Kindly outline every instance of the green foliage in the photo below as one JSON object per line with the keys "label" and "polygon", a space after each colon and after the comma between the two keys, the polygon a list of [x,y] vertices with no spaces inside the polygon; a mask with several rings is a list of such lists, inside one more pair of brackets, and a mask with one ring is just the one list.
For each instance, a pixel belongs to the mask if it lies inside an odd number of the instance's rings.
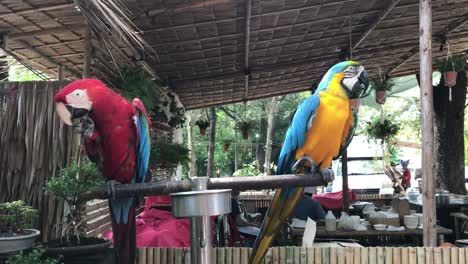
{"label": "green foliage", "polygon": [[123,97],[130,101],[134,98],[139,98],[144,104],[146,109],[150,115],[153,115],[168,123],[172,127],[178,127],[185,122],[184,108],[178,107],[174,95],[164,90],[147,72],[140,68],[127,68],[122,71],[122,76],[118,75],[113,83],[117,84],[117,88],[120,90]]}
{"label": "green foliage", "polygon": [[85,202],[78,197],[83,192],[87,191],[94,187],[103,183],[102,177],[95,164],[87,160],[83,160],[80,165],[73,163],[69,166],[59,171],[58,176],[49,179],[45,187],[46,193],[51,194],[65,201],[68,205],[70,209],[70,213],[64,218],[62,225],[62,234],[66,235],[60,239],[64,238],[69,242],[72,236],[76,237],[78,245],[80,242],[80,237],[85,235],[87,228],[86,223],[82,217],[80,211]]}
{"label": "green foliage", "polygon": [[461,56],[452,56],[447,59],[441,59],[435,60],[435,65],[438,71],[444,73],[442,72],[454,71],[459,72],[463,70],[464,68],[465,63],[465,59]]}
{"label": "green foliage", "polygon": [[374,89],[376,91],[391,91],[394,85],[394,83],[392,79],[383,77],[384,78],[371,79],[370,82],[373,90]]}
{"label": "green foliage", "polygon": [[36,220],[38,215],[37,210],[27,205],[23,201],[19,200],[18,201],[3,203],[0,204],[0,233],[4,232],[7,233],[23,233],[23,230],[33,228],[34,223]]}
{"label": "green foliage", "polygon": [[167,168],[171,169],[178,165],[179,163],[183,165],[187,165],[190,160],[189,153],[189,149],[184,146],[184,145],[170,141],[170,140],[161,139],[156,141],[153,145],[151,149],[151,164],[155,166],[157,165],[163,168]]}
{"label": "green foliage", "polygon": [[58,260],[43,256],[45,251],[46,250],[35,249],[28,253],[21,252],[9,258],[6,262],[6,264],[56,264],[60,263]]}
{"label": "green foliage", "polygon": [[255,176],[261,175],[261,171],[256,167],[256,161],[252,162],[252,163],[244,165],[244,167],[234,172],[233,176]]}
{"label": "green foliage", "polygon": [[58,176],[50,179],[46,184],[46,192],[73,204],[78,203],[80,193],[87,191],[93,187],[103,183],[102,177],[95,164],[86,160],[79,165],[75,162],[65,168],[60,170]]}
{"label": "green foliage", "polygon": [[387,143],[391,140],[395,138],[399,130],[399,124],[393,121],[388,118],[386,118],[382,124],[380,116],[376,116],[369,122],[367,122],[367,125],[366,132],[369,138],[375,140],[375,141],[380,140],[381,143]]}

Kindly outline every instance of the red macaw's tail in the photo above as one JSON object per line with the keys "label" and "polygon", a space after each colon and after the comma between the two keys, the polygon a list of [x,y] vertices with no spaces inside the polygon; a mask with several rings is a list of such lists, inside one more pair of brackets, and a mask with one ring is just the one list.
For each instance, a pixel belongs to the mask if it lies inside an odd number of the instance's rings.
{"label": "red macaw's tail", "polygon": [[262,263],[263,257],[264,257],[282,225],[292,213],[296,206],[303,191],[303,188],[293,188],[291,189],[277,189],[274,197],[266,214],[266,216],[262,224],[261,230],[256,239],[249,261],[250,264],[257,264]]}
{"label": "red macaw's tail", "polygon": [[115,263],[120,264],[134,264],[136,255],[136,232],[135,209],[135,203],[133,198],[125,198],[123,199],[114,199],[116,200],[109,199],[109,205],[111,213],[112,226],[114,246],[116,260]]}

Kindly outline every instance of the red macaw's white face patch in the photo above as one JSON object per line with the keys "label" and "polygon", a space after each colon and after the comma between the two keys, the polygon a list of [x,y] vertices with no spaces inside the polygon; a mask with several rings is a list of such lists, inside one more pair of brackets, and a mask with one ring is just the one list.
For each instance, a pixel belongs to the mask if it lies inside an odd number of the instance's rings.
{"label": "red macaw's white face patch", "polygon": [[92,108],[92,103],[89,98],[85,90],[77,89],[65,96],[67,104],[66,106],[63,102],[56,103],[56,110],[60,118],[64,123],[68,125],[72,125],[72,115],[69,109],[67,109],[67,106],[71,106],[74,109],[85,109],[89,112]]}
{"label": "red macaw's white face patch", "polygon": [[90,111],[92,107],[92,102],[90,101],[88,96],[85,90],[76,89],[65,97],[68,104],[74,108],[81,108]]}

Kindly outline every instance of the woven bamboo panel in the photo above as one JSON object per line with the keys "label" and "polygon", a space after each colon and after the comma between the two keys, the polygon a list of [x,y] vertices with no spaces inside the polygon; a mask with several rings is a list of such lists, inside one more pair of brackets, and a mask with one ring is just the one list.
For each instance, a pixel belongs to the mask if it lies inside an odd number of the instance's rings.
{"label": "woven bamboo panel", "polygon": [[[427,263],[438,264],[465,264],[468,259],[468,251],[464,248],[438,248],[390,247],[368,248],[364,247],[332,248],[313,248],[291,247],[282,247],[280,248],[270,248],[264,260],[264,264],[303,264],[307,263],[324,264],[339,263],[354,264],[423,264]],[[138,264],[149,264],[158,263],[179,264],[190,263],[190,250],[186,248],[138,248]],[[212,263],[222,264],[231,263],[246,263],[251,252],[251,248],[214,248],[211,253],[212,259]]]}
{"label": "woven bamboo panel", "polygon": [[44,240],[56,237],[59,230],[54,230],[52,226],[61,221],[63,214],[63,202],[44,195],[44,184],[50,177],[54,177],[59,169],[67,165],[77,152],[75,135],[70,128],[63,125],[56,114],[52,96],[66,83],[50,82],[23,82],[21,83],[0,83],[0,85],[16,87],[18,91],[17,100],[9,103],[4,114],[0,114],[0,202],[12,201],[21,199],[39,210],[40,214],[39,228]]}

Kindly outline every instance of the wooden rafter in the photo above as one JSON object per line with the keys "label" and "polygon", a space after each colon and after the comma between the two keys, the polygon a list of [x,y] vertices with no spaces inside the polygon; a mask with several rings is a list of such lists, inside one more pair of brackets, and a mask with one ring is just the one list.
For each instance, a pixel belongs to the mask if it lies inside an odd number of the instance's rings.
{"label": "wooden rafter", "polygon": [[38,7],[36,8],[24,10],[13,12],[6,13],[0,14],[0,18],[5,18],[13,16],[19,16],[31,14],[39,12],[42,12],[55,10],[69,8],[74,6],[74,4],[72,3],[68,3],[66,4],[54,5]]}
{"label": "wooden rafter", "polygon": [[252,0],[246,0],[245,3],[246,14],[245,17],[245,40],[244,61],[244,97],[246,101],[248,97],[249,82],[250,74],[249,62],[250,44],[250,36],[251,20]]}
{"label": "wooden rafter", "polygon": [[86,26],[82,24],[72,24],[74,25],[63,26],[45,29],[38,30],[27,32],[19,33],[15,33],[9,34],[9,40],[16,40],[21,39],[30,38],[47,35],[56,34],[73,31],[79,31],[84,30]]}
{"label": "wooden rafter", "polygon": [[[436,34],[433,35],[440,37],[439,38],[443,37],[447,37],[449,34],[461,28],[468,20],[468,13],[465,13],[465,15],[459,19],[454,20],[449,23],[445,28]],[[409,61],[419,54],[419,49],[413,49],[413,51],[409,52],[406,56],[402,57],[402,61],[397,64],[392,68],[388,70],[388,74],[392,74],[394,72]]]}
{"label": "wooden rafter", "polygon": [[370,25],[369,26],[364,33],[354,45],[353,48],[353,50],[357,49],[358,47],[366,38],[377,26],[381,21],[383,21],[393,8],[397,5],[400,0],[390,0],[390,2],[388,5],[373,23]]}
{"label": "wooden rafter", "polygon": [[[22,40],[18,40],[21,44],[21,45],[34,53],[43,59],[47,62],[56,66],[62,64],[52,59],[40,51],[33,47],[28,43],[27,42]],[[80,74],[74,70],[70,69],[65,69],[69,72],[74,76],[79,78],[80,76]]]}

